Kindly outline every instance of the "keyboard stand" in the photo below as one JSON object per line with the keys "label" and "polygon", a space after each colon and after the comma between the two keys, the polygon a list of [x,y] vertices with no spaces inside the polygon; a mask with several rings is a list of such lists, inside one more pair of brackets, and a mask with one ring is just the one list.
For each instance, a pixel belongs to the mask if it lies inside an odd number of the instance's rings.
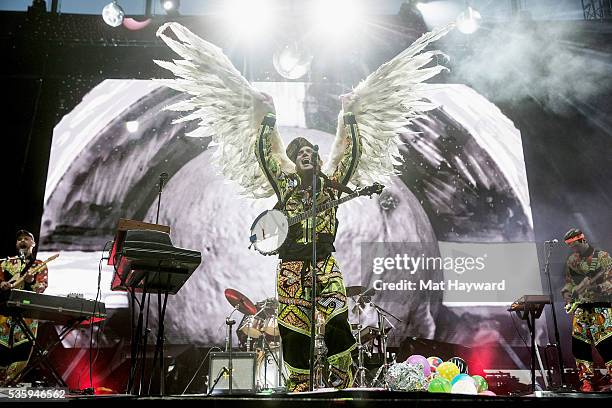
{"label": "keyboard stand", "polygon": [[[531,362],[530,366],[531,376],[531,384],[532,392],[535,392],[535,387],[536,383],[535,378],[536,356],[542,370],[542,364],[535,340],[535,322],[541,315],[545,304],[525,303],[523,310],[514,310],[521,320],[526,320],[530,334],[531,344]],[[543,378],[546,384],[546,377],[542,371]]]}
{"label": "keyboard stand", "polygon": [[13,314],[12,319],[18,324],[22,331],[28,338],[32,347],[33,360],[28,361],[26,368],[16,377],[14,379],[7,383],[7,385],[15,385],[19,383],[21,379],[25,377],[33,368],[39,365],[45,367],[52,375],[58,387],[69,388],[61,376],[55,369],[49,361],[48,356],[53,349],[58,346],[68,333],[75,329],[78,324],[83,320],[80,319],[66,324],[58,335],[59,339],[54,343],[46,348],[42,348],[34,335],[26,323],[23,317],[19,314]]}

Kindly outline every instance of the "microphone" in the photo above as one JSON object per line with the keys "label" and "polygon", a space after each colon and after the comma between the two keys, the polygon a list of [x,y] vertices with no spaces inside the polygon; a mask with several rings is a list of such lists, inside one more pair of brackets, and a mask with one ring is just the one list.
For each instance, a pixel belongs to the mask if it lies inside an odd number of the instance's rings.
{"label": "microphone", "polygon": [[26,258],[26,251],[27,253],[26,249],[22,248],[19,248],[19,258],[23,260]]}
{"label": "microphone", "polygon": [[318,144],[313,146],[313,151],[311,157],[311,159],[313,163],[313,167],[316,169],[318,168],[319,156],[318,154],[319,148]]}
{"label": "microphone", "polygon": [[168,173],[164,172],[162,172],[159,176],[159,192],[161,193],[163,190],[163,188],[167,182],[169,178],[169,177]]}

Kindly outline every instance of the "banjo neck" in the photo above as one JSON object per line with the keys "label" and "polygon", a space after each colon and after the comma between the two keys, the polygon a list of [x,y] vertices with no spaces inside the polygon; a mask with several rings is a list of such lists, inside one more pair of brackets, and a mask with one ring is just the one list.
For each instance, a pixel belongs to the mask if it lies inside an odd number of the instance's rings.
{"label": "banjo neck", "polygon": [[[327,210],[338,206],[343,203],[353,199],[361,195],[361,191],[357,191],[339,199],[330,201],[325,203],[321,205],[316,208],[318,214]],[[307,211],[292,217],[288,217],[288,226],[291,226],[301,222],[311,217],[312,217],[312,210]]]}

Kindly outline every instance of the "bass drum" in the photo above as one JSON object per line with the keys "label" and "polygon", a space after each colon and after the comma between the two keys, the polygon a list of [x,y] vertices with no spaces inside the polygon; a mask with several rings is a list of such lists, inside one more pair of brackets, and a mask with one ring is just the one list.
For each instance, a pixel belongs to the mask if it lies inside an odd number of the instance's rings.
{"label": "bass drum", "polygon": [[288,373],[284,366],[282,359],[282,354],[280,344],[276,343],[269,343],[269,353],[257,348],[256,384],[258,390],[270,390],[285,388],[285,381],[288,377]]}

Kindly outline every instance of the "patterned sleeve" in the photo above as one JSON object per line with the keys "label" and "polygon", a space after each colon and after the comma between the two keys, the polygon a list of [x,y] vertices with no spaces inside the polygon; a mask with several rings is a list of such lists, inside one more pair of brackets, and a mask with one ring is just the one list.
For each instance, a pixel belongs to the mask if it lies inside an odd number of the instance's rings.
{"label": "patterned sleeve", "polygon": [[599,255],[599,261],[601,270],[605,271],[603,277],[602,282],[599,286],[603,294],[612,295],[612,259],[608,252],[602,251]]}
{"label": "patterned sleeve", "polygon": [[561,290],[562,295],[567,292],[571,294],[573,291],[576,285],[571,276],[572,267],[575,267],[577,260],[576,254],[572,254],[572,255],[568,257],[565,267],[565,284]]}
{"label": "patterned sleeve", "polygon": [[275,193],[278,199],[282,200],[285,189],[285,185],[287,181],[287,177],[282,171],[279,161],[274,156],[272,152],[272,146],[271,137],[275,124],[275,114],[268,113],[261,124],[255,147],[255,153],[259,164],[266,177],[272,186]]}
{"label": "patterned sleeve", "polygon": [[343,128],[341,133],[344,138],[344,150],[340,161],[330,178],[339,183],[347,185],[353,175],[358,164],[362,149],[362,143],[357,123],[354,114],[349,112],[343,115],[344,128]]}

